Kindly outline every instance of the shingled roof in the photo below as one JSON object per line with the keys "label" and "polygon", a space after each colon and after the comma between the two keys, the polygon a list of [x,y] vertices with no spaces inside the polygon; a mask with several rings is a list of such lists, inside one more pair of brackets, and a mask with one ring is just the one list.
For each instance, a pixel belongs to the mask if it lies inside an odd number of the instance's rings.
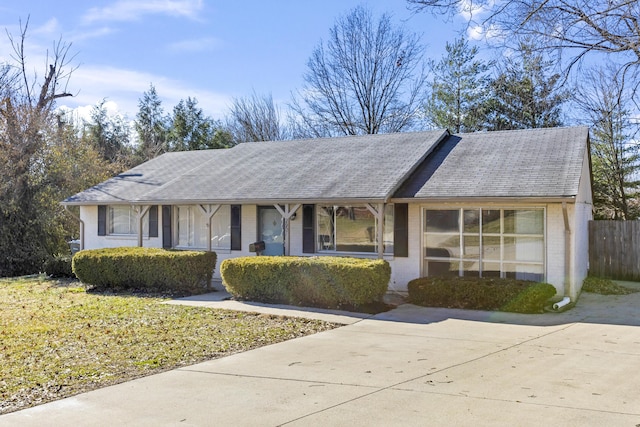
{"label": "shingled roof", "polygon": [[167,153],[65,200],[62,204],[77,205],[131,203],[163,203],[167,204],[190,203],[253,203],[286,202],[359,201],[386,202],[405,180],[439,143],[450,135],[446,130],[433,131],[270,142],[243,143],[229,149]]}
{"label": "shingled roof", "polygon": [[568,198],[576,196],[578,192],[588,138],[588,127],[569,127],[491,132],[483,132],[453,135],[440,145],[420,166],[395,194],[396,199],[428,199],[491,198]]}

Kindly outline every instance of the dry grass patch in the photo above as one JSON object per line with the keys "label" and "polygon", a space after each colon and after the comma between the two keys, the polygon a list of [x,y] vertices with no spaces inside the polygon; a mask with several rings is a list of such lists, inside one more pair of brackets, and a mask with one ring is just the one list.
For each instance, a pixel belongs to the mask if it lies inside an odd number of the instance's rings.
{"label": "dry grass patch", "polygon": [[589,276],[583,281],[582,291],[605,295],[626,295],[638,292],[639,291],[616,283],[612,280],[593,276]]}
{"label": "dry grass patch", "polygon": [[0,279],[0,414],[5,413],[138,377],[227,355],[334,328],[338,325],[320,321],[220,310],[162,304],[163,298],[125,295],[104,295],[87,293],[78,282],[49,280],[39,276],[30,278]]}

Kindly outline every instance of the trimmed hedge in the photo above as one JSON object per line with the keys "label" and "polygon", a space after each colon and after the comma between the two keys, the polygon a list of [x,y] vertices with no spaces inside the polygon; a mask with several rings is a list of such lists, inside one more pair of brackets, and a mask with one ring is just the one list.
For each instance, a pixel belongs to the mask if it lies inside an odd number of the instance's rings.
{"label": "trimmed hedge", "polygon": [[67,255],[57,255],[45,261],[44,267],[44,271],[46,275],[53,278],[70,277],[75,277],[72,268],[72,257]]}
{"label": "trimmed hedge", "polygon": [[388,262],[381,260],[360,259],[341,257],[282,257],[259,256],[257,257],[244,257],[224,260],[221,264],[220,271],[224,284],[228,290],[235,298],[256,301],[306,306],[337,307],[344,305],[358,306],[380,301],[386,292],[391,272]]}
{"label": "trimmed hedge", "polygon": [[170,251],[162,249],[137,247],[121,247],[80,251],[73,258],[73,271],[82,282],[93,287],[98,290],[143,290],[155,292],[169,292],[182,295],[200,293],[210,290],[212,277],[216,261],[216,252],[186,251]]}
{"label": "trimmed hedge", "polygon": [[424,306],[514,312],[521,313],[538,313],[543,312],[548,300],[557,294],[554,286],[549,284],[523,280],[490,278],[448,277],[427,277],[412,280],[408,285],[409,303]]}

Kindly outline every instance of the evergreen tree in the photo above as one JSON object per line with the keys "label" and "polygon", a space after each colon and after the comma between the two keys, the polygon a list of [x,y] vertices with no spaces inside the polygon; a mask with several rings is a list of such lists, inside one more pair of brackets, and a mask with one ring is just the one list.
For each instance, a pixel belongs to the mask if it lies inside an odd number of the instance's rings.
{"label": "evergreen tree", "polygon": [[502,130],[556,127],[562,124],[561,116],[563,103],[567,100],[568,93],[560,88],[560,75],[552,72],[552,63],[536,52],[531,44],[521,43],[520,50],[513,55],[506,58],[502,70],[491,83],[491,95],[490,99],[485,107],[487,112],[487,130]]}
{"label": "evergreen tree", "polygon": [[121,163],[128,164],[128,160],[131,154],[130,145],[130,131],[128,125],[122,117],[118,116],[110,117],[105,105],[106,101],[103,100],[92,108],[90,121],[84,122],[83,136],[88,142],[92,144],[101,155],[103,159],[111,163]]}
{"label": "evergreen tree", "polygon": [[158,96],[154,86],[150,85],[149,91],[143,93],[142,97],[139,101],[139,110],[136,116],[135,124],[135,128],[138,138],[137,157],[140,162],[148,160],[168,151],[167,137],[168,131],[167,118],[164,113],[161,101]]}
{"label": "evergreen tree", "polygon": [[489,79],[487,73],[491,65],[475,58],[478,53],[477,47],[469,47],[468,42],[461,37],[452,44],[446,43],[446,54],[438,63],[430,63],[434,76],[431,86],[431,93],[425,109],[427,120],[430,127],[437,128],[445,128],[455,133],[476,131],[482,128],[483,118],[481,110],[487,99]]}
{"label": "evergreen tree", "polygon": [[224,130],[222,124],[204,115],[202,109],[197,106],[197,99],[189,97],[185,100],[182,100],[174,107],[170,130],[168,136],[168,146],[171,151],[195,150],[221,148],[226,148],[232,146],[232,137],[230,133]]}

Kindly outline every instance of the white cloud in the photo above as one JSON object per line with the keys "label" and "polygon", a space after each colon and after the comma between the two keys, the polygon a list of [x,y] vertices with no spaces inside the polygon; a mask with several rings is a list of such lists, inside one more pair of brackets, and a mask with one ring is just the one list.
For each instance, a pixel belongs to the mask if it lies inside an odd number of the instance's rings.
{"label": "white cloud", "polygon": [[214,38],[202,38],[200,39],[185,40],[172,43],[168,46],[168,49],[175,52],[200,52],[209,51],[213,50],[218,47],[223,43],[219,40]]}
{"label": "white cloud", "polygon": [[154,85],[158,94],[162,101],[165,112],[170,113],[172,109],[180,100],[189,97],[197,98],[199,107],[207,114],[215,118],[223,118],[232,99],[230,95],[216,93],[200,88],[192,87],[182,82],[157,75],[112,67],[82,66],[72,74],[69,92],[78,94],[71,98],[63,98],[59,100],[59,105],[64,105],[73,108],[90,105],[94,105],[104,99],[115,104],[120,113],[133,119],[138,110],[138,101],[142,96],[144,92],[149,90],[150,84]]}
{"label": "white cloud", "polygon": [[83,18],[83,23],[88,24],[103,21],[132,21],[137,20],[145,15],[154,14],[160,14],[183,17],[194,19],[198,19],[198,13],[202,8],[203,4],[203,0],[143,0],[139,1],[119,0],[109,6],[99,8],[97,7],[89,9]]}
{"label": "white cloud", "polygon": [[482,1],[464,0],[459,4],[458,9],[458,13],[463,19],[467,21],[471,21],[478,18],[478,16],[487,11],[493,4],[493,0]]}
{"label": "white cloud", "polygon": [[473,26],[469,26],[467,30],[467,34],[470,39],[477,40],[495,39],[501,36],[500,30],[495,26],[484,27],[481,25],[477,25]]}
{"label": "white cloud", "polygon": [[33,29],[33,32],[29,27],[29,33],[46,35],[57,34],[61,32],[60,24],[56,18],[51,18],[46,22],[42,25],[38,27]]}

